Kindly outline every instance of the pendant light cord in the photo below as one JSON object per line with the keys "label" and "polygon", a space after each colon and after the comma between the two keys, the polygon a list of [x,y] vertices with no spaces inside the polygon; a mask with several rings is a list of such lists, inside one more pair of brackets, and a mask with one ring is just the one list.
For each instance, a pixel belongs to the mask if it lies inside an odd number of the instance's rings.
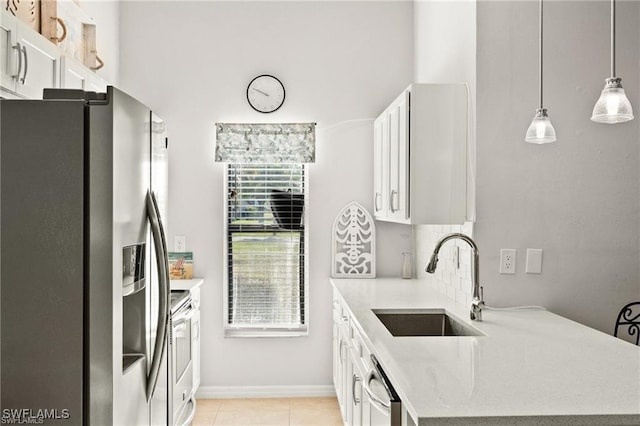
{"label": "pendant light cord", "polygon": [[615,73],[615,0],[611,0],[611,78],[614,78],[616,74]]}
{"label": "pendant light cord", "polygon": [[539,3],[539,102],[540,100],[539,108],[542,109],[543,107],[543,0],[540,0]]}

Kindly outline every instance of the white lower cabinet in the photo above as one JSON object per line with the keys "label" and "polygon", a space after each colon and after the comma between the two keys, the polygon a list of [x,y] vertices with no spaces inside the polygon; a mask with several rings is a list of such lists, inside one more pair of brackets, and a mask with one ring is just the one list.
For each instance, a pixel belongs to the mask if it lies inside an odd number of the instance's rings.
{"label": "white lower cabinet", "polygon": [[333,354],[333,372],[334,384],[344,424],[350,426],[370,426],[370,410],[368,399],[364,393],[363,383],[370,368],[369,360],[370,354],[357,331],[350,321],[346,309],[342,306],[339,298],[334,298],[334,317]]}
{"label": "white lower cabinet", "polygon": [[341,303],[338,299],[334,299],[334,304],[333,317],[334,321],[333,328],[333,373],[334,385],[341,412],[343,419],[347,419],[348,408],[346,404],[348,392],[349,356],[348,329],[348,317],[343,311]]}
{"label": "white lower cabinet", "polygon": [[349,375],[350,379],[349,395],[347,405],[349,409],[347,417],[348,424],[352,426],[366,426],[370,425],[369,407],[369,401],[364,392],[363,382],[366,378],[369,370],[366,358],[368,356],[368,352],[362,343],[356,331],[352,328],[352,335],[350,349]]}
{"label": "white lower cabinet", "polygon": [[192,300],[195,306],[195,312],[192,318],[191,324],[192,328],[192,334],[191,334],[193,343],[192,347],[193,377],[193,389],[194,395],[200,385],[201,347],[201,333],[200,310],[200,287],[195,287],[190,292]]}

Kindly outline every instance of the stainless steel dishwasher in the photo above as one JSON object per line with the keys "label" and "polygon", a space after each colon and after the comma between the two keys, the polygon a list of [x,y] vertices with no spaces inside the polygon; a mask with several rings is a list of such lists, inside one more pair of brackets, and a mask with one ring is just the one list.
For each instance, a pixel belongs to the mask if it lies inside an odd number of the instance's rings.
{"label": "stainless steel dishwasher", "polygon": [[369,424],[372,426],[401,426],[401,400],[389,381],[389,380],[375,356],[371,355],[372,366],[365,379],[363,385],[368,404],[364,404],[369,408]]}

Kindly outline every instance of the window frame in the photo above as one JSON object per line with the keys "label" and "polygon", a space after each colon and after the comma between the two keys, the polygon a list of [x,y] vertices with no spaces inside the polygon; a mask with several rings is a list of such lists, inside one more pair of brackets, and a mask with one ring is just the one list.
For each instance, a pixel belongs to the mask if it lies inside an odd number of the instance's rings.
{"label": "window frame", "polygon": [[[304,194],[303,227],[301,231],[301,245],[304,251],[301,277],[304,281],[302,286],[303,300],[301,305],[303,324],[297,327],[282,327],[267,325],[262,326],[246,325],[235,325],[229,324],[229,283],[231,268],[229,260],[229,241],[231,237],[229,219],[229,168],[236,165],[232,163],[224,164],[223,197],[224,216],[223,223],[223,283],[222,287],[223,297],[223,325],[224,337],[292,337],[307,336],[309,332],[309,240],[309,195],[310,189],[309,168],[307,163],[299,163],[302,167],[302,174],[304,182]],[[274,226],[274,232],[279,229]],[[255,232],[257,229],[249,232]],[[264,230],[263,226],[260,230]]]}

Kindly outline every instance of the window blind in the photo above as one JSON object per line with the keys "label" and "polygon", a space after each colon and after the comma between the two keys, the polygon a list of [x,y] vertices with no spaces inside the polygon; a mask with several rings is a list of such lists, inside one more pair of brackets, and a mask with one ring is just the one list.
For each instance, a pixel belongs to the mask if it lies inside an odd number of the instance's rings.
{"label": "window blind", "polygon": [[[303,164],[229,164],[227,168],[227,250],[228,256],[227,269],[227,328],[259,330],[306,330],[305,299],[305,229],[302,211],[298,211],[299,220],[283,223],[276,207],[282,207],[272,195],[273,190],[304,199],[305,189],[305,170]],[[296,210],[285,205],[284,212],[296,216]]]}

